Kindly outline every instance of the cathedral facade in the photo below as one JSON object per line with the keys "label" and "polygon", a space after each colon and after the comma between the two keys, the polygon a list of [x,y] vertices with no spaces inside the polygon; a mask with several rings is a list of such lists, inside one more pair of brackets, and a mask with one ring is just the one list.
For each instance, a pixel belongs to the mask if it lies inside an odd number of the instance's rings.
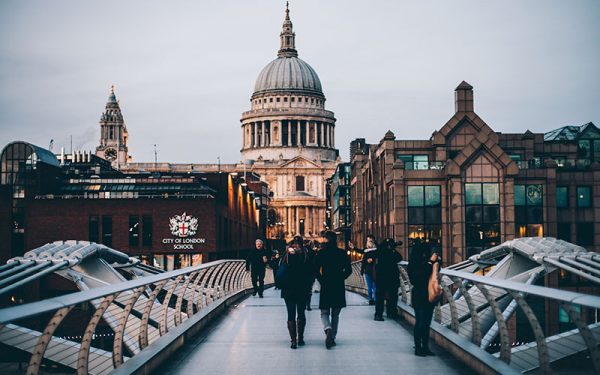
{"label": "cathedral facade", "polygon": [[280,41],[281,45],[276,58],[259,73],[251,99],[251,110],[244,112],[241,119],[243,168],[256,173],[267,183],[271,192],[268,237],[289,240],[295,235],[301,235],[309,239],[316,238],[325,227],[326,216],[326,179],[332,175],[340,161],[338,151],[335,147],[335,120],[334,113],[325,109],[325,98],[319,77],[311,66],[299,58],[295,45],[295,35],[287,6]]}

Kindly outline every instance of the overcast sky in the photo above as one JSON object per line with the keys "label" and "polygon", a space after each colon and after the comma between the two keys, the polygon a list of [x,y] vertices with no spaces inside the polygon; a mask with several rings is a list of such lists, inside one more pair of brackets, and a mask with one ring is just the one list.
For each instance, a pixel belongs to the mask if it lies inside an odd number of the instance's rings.
{"label": "overcast sky", "polygon": [[[285,1],[28,1],[6,0],[0,1],[0,149],[13,140],[24,140],[46,148],[53,138],[56,152],[64,145],[68,152],[70,136],[76,149],[93,150],[99,141],[99,120],[111,87],[114,83],[130,136],[130,152],[136,161],[153,161],[153,144],[159,144],[159,161],[208,163],[240,161],[240,113],[249,109],[255,80],[264,65],[276,57],[285,5]],[[347,160],[350,140],[363,136],[370,143],[378,142],[389,128],[401,139],[428,139],[433,131],[440,128],[454,113],[453,95],[455,87],[464,79],[475,87],[475,111],[497,132],[544,132],[566,125],[579,125],[591,121],[600,126],[600,1],[523,0],[499,1],[336,1],[300,0],[289,4],[300,58],[309,63],[319,74],[327,100],[326,105],[337,117],[336,146]]]}

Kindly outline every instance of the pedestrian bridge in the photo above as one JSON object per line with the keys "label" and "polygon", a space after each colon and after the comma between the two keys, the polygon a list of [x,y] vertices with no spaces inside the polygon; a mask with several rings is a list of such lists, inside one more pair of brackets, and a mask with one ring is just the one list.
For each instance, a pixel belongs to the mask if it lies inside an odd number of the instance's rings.
{"label": "pedestrian bridge", "polygon": [[[269,288],[262,299],[251,296],[250,278],[241,260],[222,260],[180,270],[164,272],[142,264],[136,259],[102,245],[80,241],[56,242],[34,250],[0,267],[0,296],[3,300],[35,280],[43,280],[49,273],[58,274],[78,287],[80,292],[0,309],[0,373],[69,373],[88,374],[171,373],[347,373],[430,373],[442,371],[449,373],[600,373],[600,325],[599,321],[600,297],[593,295],[599,285],[600,259],[595,253],[559,240],[543,238],[510,241],[461,263],[442,270],[443,301],[436,309],[431,333],[437,357],[414,357],[412,345],[413,312],[410,303],[410,284],[402,263],[398,308],[401,320],[372,321],[373,309],[364,298],[364,283],[356,263],[353,274],[347,281],[348,307],[342,311],[336,347],[326,351],[318,310],[307,312],[306,346],[291,351],[285,321],[285,309],[277,291]],[[587,294],[535,285],[557,273],[567,272],[577,277]],[[272,284],[272,275],[269,271],[266,282]],[[318,295],[313,295],[313,305],[318,304]]]}

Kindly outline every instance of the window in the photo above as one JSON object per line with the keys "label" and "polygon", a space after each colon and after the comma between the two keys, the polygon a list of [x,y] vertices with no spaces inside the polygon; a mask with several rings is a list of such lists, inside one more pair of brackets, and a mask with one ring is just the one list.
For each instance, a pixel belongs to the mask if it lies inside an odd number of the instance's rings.
{"label": "window", "polygon": [[277,97],[276,99],[276,103],[277,101],[279,104],[280,100],[280,97]]}
{"label": "window", "polygon": [[295,102],[295,97],[291,97],[291,102]]}
{"label": "window", "polygon": [[577,234],[576,232],[577,238],[577,244],[581,246],[589,246],[594,244],[594,223],[589,222],[587,223],[577,223],[576,226]]}
{"label": "window", "polygon": [[404,164],[404,168],[407,170],[425,170],[429,169],[429,164],[428,155],[413,155],[397,154],[396,157],[397,160],[401,160]]}
{"label": "window", "polygon": [[94,242],[98,243],[99,241],[99,217],[97,216],[90,216],[89,219],[89,235],[88,237],[90,242]]}
{"label": "window", "polygon": [[585,208],[590,207],[591,207],[591,187],[587,186],[579,186],[576,188],[577,194],[577,207]]}
{"label": "window", "polygon": [[[412,247],[418,241],[433,249],[441,250],[441,201],[440,186],[435,185],[433,186],[407,186],[408,204],[408,229],[409,247]],[[390,193],[392,197],[391,199],[393,203],[393,186],[390,186]]]}
{"label": "window", "polygon": [[556,202],[557,208],[565,208],[569,206],[568,197],[568,187],[564,186],[557,186],[556,191]]}
{"label": "window", "polygon": [[304,176],[296,176],[296,191],[305,191],[305,180]]}
{"label": "window", "polygon": [[110,247],[112,246],[112,217],[110,216],[103,216],[102,219],[102,243],[107,246]]}
{"label": "window", "polygon": [[543,186],[538,184],[533,185],[515,185],[514,190],[516,237],[543,237],[543,208],[542,204],[543,200]]}
{"label": "window", "polygon": [[143,216],[142,219],[142,225],[143,235],[142,242],[143,246],[152,246],[153,231],[153,227],[152,216]]}
{"label": "window", "polygon": [[467,253],[467,257],[476,254],[487,248],[495,246],[500,243],[500,211],[499,184],[495,183],[465,183],[465,222]]}
{"label": "window", "polygon": [[273,98],[271,98],[273,97],[269,98],[269,102],[273,103],[271,102],[273,102]]}
{"label": "window", "polygon": [[288,97],[284,97],[284,102],[288,102]]}
{"label": "window", "polygon": [[140,226],[139,216],[135,215],[130,215],[129,218],[129,246],[139,246],[139,234],[140,230],[139,226]]}

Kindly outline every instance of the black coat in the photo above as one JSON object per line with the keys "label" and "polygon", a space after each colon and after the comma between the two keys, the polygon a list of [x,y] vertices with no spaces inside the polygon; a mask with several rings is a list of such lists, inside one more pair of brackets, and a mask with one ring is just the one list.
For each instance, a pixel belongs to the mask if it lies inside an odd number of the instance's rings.
{"label": "black coat", "polygon": [[330,245],[317,252],[315,260],[315,265],[317,272],[317,278],[321,285],[320,296],[320,301],[319,308],[321,309],[346,307],[345,292],[345,279],[351,275],[352,271],[349,258],[344,250],[338,248],[334,245]]}
{"label": "black coat", "polygon": [[400,286],[398,263],[402,260],[402,256],[394,250],[378,249],[375,253],[375,270],[374,272],[375,284],[377,288],[396,289]]}
{"label": "black coat", "polygon": [[304,301],[307,299],[309,291],[312,286],[312,282],[314,278],[314,268],[310,258],[306,252],[291,254],[287,254],[282,258],[282,263],[286,263],[285,270],[288,274],[287,277],[289,281],[288,285],[282,287],[281,297],[287,299],[292,299],[296,301]]}
{"label": "black coat", "polygon": [[[366,274],[371,277],[373,278],[374,276],[375,271],[374,271],[377,249],[365,249],[363,258],[361,262],[361,274]],[[369,259],[373,259],[371,263],[368,262]]]}
{"label": "black coat", "polygon": [[248,254],[246,261],[246,270],[251,270],[252,273],[263,274],[265,273],[265,268],[267,263],[265,262],[263,257],[266,257],[267,261],[270,259],[270,253],[264,248],[260,250],[256,249],[252,249]]}
{"label": "black coat", "polygon": [[428,259],[418,258],[416,259],[411,259],[408,265],[407,270],[413,288],[411,292],[411,301],[413,307],[426,307],[432,304],[428,301],[428,287],[429,279],[431,275],[433,266],[428,261]]}

